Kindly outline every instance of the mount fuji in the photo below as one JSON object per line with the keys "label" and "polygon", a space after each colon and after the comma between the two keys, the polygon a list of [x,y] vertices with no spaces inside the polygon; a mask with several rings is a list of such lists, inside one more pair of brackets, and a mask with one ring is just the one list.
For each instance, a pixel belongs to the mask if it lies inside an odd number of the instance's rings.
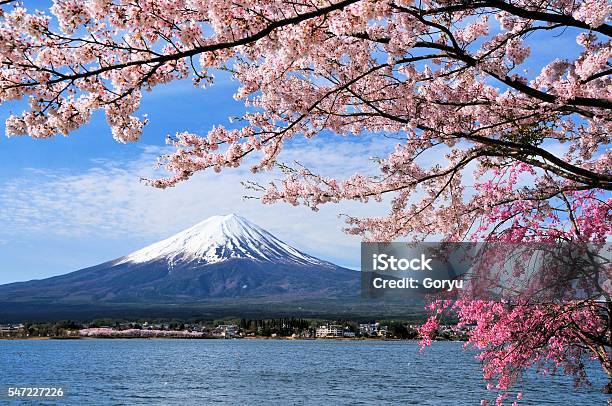
{"label": "mount fuji", "polygon": [[158,242],[120,258],[95,266],[47,279],[15,283],[0,286],[0,306],[7,303],[18,304],[79,305],[130,304],[184,304],[221,299],[242,300],[250,299],[286,301],[322,298],[329,299],[355,297],[359,295],[359,273],[310,256],[283,242],[268,232],[242,217],[233,214],[225,216],[214,216],[165,240]]}
{"label": "mount fuji", "polygon": [[145,263],[159,261],[166,261],[171,269],[176,266],[208,264],[213,264],[233,259],[246,259],[263,262],[273,262],[307,266],[335,267],[334,265],[302,253],[281,241],[268,232],[244,218],[233,214],[223,216],[214,216],[167,239],[154,244],[119,259],[118,264],[127,263]]}

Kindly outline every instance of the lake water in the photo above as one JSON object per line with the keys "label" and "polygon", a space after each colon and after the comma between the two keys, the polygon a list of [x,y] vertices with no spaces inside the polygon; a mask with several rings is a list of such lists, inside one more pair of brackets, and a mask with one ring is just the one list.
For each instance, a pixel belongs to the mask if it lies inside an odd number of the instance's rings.
{"label": "lake water", "polygon": [[[478,405],[482,397],[490,397],[482,380],[478,362],[456,342],[439,342],[419,355],[416,342],[236,340],[128,340],[97,340],[0,341],[0,387],[6,392],[8,386],[64,386],[67,396],[59,403],[80,405],[91,404],[128,404],[132,405],[229,403],[234,404],[367,404]],[[520,404],[605,405],[608,397],[600,392],[605,380],[602,372],[593,368],[597,378],[592,387],[574,390],[570,379],[563,377],[542,377],[531,374],[522,383],[524,398]],[[1,393],[0,399],[2,403],[6,393]]]}

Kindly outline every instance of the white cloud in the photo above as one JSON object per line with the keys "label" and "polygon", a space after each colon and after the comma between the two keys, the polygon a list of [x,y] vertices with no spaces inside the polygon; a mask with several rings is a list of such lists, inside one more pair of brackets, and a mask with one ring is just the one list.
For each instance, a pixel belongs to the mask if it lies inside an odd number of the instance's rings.
{"label": "white cloud", "polygon": [[[254,175],[245,167],[217,174],[211,173],[200,174],[174,188],[159,190],[145,185],[138,179],[154,177],[153,165],[158,155],[164,151],[158,147],[146,146],[138,160],[126,163],[97,159],[89,169],[80,173],[34,168],[26,170],[24,175],[1,185],[0,204],[0,222],[3,226],[0,236],[10,238],[32,236],[54,238],[85,236],[120,242],[126,238],[139,238],[148,243],[167,237],[210,216],[232,212],[240,214],[270,231],[282,239],[307,252],[353,266],[359,263],[359,239],[342,233],[343,221],[337,217],[339,213],[348,213],[361,216],[383,214],[386,206],[372,203],[367,205],[351,202],[323,207],[316,213],[304,207],[293,207],[287,204],[263,205],[255,200],[246,200],[241,197],[247,193],[240,182],[254,178],[264,183],[270,179],[270,174]],[[320,141],[294,142],[282,155],[284,162],[299,160],[309,167],[342,177],[351,175],[359,171],[372,171],[374,167],[367,157],[384,154],[385,147],[369,140],[328,143]]]}

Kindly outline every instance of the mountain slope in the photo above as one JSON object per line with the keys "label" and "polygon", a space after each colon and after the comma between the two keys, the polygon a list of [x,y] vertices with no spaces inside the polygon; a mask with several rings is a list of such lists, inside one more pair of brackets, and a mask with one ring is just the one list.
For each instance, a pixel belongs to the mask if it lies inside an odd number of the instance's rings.
{"label": "mountain slope", "polygon": [[218,299],[234,298],[238,299],[263,298],[288,301],[302,299],[353,297],[359,295],[359,273],[335,265],[300,252],[244,218],[234,215],[212,217],[169,238],[112,261],[57,277],[0,286],[0,302],[69,304],[76,303],[102,304],[109,303],[188,303]]}
{"label": "mountain slope", "polygon": [[260,261],[264,261],[326,266],[330,264],[307,255],[286,244],[258,226],[241,217],[234,214],[224,216],[214,216],[202,222],[167,239],[151,245],[122,258],[119,263],[144,263],[164,259],[170,264],[177,263],[193,262],[210,264],[233,258],[251,259]]}

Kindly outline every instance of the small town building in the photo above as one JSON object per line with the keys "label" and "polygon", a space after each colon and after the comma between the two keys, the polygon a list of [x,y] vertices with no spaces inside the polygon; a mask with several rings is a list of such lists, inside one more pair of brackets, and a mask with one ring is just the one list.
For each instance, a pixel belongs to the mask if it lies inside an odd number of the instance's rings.
{"label": "small town building", "polygon": [[237,336],[238,336],[238,327],[239,326],[231,324],[233,325],[219,325],[214,329],[212,333],[214,337],[215,336],[225,338],[233,338]]}
{"label": "small town building", "polygon": [[343,337],[343,330],[342,326],[338,325],[329,324],[322,326],[318,327],[316,331],[316,338],[336,338]]}
{"label": "small town building", "polygon": [[359,326],[359,332],[361,336],[370,337],[376,336],[380,336],[385,337],[388,332],[388,326],[382,325],[379,323],[360,323]]}

